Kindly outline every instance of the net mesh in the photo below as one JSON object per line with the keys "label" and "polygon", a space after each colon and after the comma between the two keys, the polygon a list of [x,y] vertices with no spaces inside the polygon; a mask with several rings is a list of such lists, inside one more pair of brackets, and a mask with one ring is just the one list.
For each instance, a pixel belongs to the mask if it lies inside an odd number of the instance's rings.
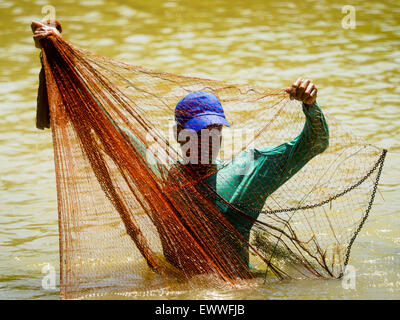
{"label": "net mesh", "polygon": [[[62,298],[75,298],[150,291],[175,282],[198,286],[226,287],[237,286],[251,278],[339,278],[348,260],[351,246],[370,210],[386,151],[373,146],[355,135],[324,111],[329,128],[329,147],[320,145],[320,127],[311,125],[312,138],[308,143],[308,160],[277,188],[257,170],[265,160],[273,163],[271,177],[289,176],[288,167],[284,157],[275,162],[263,151],[268,146],[287,146],[304,128],[306,116],[298,102],[291,101],[283,90],[182,76],[125,64],[76,48],[56,34],[43,41],[42,57],[53,138],[58,201],[60,241],[60,285]],[[225,129],[219,164],[200,174],[191,172],[183,164],[178,142],[170,138],[174,109],[178,101],[189,93],[198,91],[212,92],[220,99],[232,129]],[[246,184],[253,176],[262,177],[251,185],[251,199],[244,202],[241,194],[231,194],[236,187],[214,190],[207,181],[216,176],[223,185]],[[255,155],[255,166],[241,168],[239,159],[250,150]],[[240,233],[234,222],[239,217],[247,229]],[[234,164],[237,172],[234,178],[223,173]],[[241,134],[249,136],[237,143],[234,138]],[[314,118],[322,120],[323,114],[313,114]]]}

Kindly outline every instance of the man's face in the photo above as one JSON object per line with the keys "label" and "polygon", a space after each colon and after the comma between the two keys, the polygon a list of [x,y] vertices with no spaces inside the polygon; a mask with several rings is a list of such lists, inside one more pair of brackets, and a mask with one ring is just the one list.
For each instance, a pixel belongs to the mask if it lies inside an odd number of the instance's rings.
{"label": "man's face", "polygon": [[220,149],[222,138],[222,125],[210,125],[197,132],[193,130],[184,128],[178,125],[177,128],[177,141],[180,143],[185,164],[189,163],[192,164],[214,164]]}

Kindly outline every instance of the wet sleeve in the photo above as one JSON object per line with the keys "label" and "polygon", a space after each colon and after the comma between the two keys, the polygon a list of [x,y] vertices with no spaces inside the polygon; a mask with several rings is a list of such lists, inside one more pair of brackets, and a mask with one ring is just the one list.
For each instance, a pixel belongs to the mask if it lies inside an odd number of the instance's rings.
{"label": "wet sleeve", "polygon": [[[257,218],[264,205],[267,198],[270,195],[294,175],[310,160],[317,155],[321,153],[328,147],[329,141],[329,135],[328,126],[318,103],[314,103],[312,106],[308,107],[303,104],[303,109],[306,119],[302,132],[294,139],[275,147],[256,148],[251,150],[245,150],[231,165],[227,166],[224,172],[226,176],[224,181],[228,181],[225,188],[221,187],[225,194],[229,194],[228,200],[235,205],[240,207],[253,217]],[[227,187],[232,185],[231,192],[224,192],[230,188]]]}
{"label": "wet sleeve", "polygon": [[311,106],[302,105],[303,111],[306,117],[305,124],[301,133],[294,139],[288,142],[282,144],[274,148],[265,148],[255,149],[255,156],[262,158],[258,172],[259,178],[263,179],[262,183],[268,184],[270,188],[265,190],[270,194],[282,185],[301,169],[307,162],[317,155],[325,151],[329,145],[329,132],[328,125],[319,104],[316,102]]}
{"label": "wet sleeve", "polygon": [[[36,127],[42,130],[46,128],[50,128],[50,115],[48,97],[47,89],[46,85],[45,72],[43,66],[43,62],[39,75],[39,83],[37,100],[36,119]],[[40,58],[42,63],[42,55]]]}

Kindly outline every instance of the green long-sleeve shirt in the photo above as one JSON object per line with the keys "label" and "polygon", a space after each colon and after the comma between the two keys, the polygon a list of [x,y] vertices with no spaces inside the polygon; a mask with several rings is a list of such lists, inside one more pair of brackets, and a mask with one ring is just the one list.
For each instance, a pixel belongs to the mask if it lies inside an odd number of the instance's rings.
{"label": "green long-sleeve shirt", "polygon": [[[305,125],[301,133],[294,139],[275,147],[265,147],[246,150],[241,153],[229,164],[223,167],[214,175],[207,178],[207,183],[216,190],[219,195],[236,207],[242,208],[245,213],[257,219],[259,214],[268,196],[276,190],[295,174],[311,159],[325,150],[329,144],[329,133],[328,126],[318,103],[309,107],[303,106],[303,111],[306,117]],[[220,206],[231,223],[247,238],[252,222],[234,212],[226,206]]]}
{"label": "green long-sleeve shirt", "polygon": [[[275,147],[265,147],[246,150],[237,155],[231,163],[216,162],[220,169],[215,173],[204,180],[208,186],[215,190],[218,195],[253,218],[257,219],[268,196],[270,195],[301,169],[311,159],[325,150],[329,144],[329,132],[327,123],[318,103],[316,101],[312,106],[308,107],[303,104],[302,106],[306,119],[302,132],[294,139]],[[253,222],[228,206],[214,196],[212,200],[220,211],[237,230],[248,240]],[[146,148],[142,145],[138,145],[138,140],[128,133],[133,143],[145,154]],[[248,255],[244,255],[246,260],[248,262]]]}

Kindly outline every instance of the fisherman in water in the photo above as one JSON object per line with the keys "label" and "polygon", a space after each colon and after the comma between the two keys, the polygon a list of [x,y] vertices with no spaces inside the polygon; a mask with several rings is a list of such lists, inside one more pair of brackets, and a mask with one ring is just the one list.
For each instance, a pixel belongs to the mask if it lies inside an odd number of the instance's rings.
{"label": "fisherman in water", "polygon": [[[300,134],[292,140],[275,147],[256,148],[244,151],[235,157],[235,161],[224,166],[221,170],[217,169],[218,161],[217,157],[220,147],[223,126],[230,126],[226,119],[222,105],[216,96],[208,92],[192,92],[178,102],[175,109],[176,137],[182,148],[182,154],[187,169],[194,176],[200,177],[211,170],[216,172],[203,180],[223,198],[235,207],[241,208],[252,218],[257,219],[268,197],[294,175],[313,158],[324,151],[329,146],[329,131],[325,118],[317,101],[317,88],[310,80],[300,77],[289,87],[285,89],[292,99],[302,102],[302,110],[305,115],[305,124]],[[229,208],[221,212],[227,219],[246,240],[250,242],[250,232],[255,220],[246,219]],[[32,29],[36,46],[41,47],[39,41],[53,33],[59,33],[56,29],[37,22],[32,22]],[[239,253],[246,264],[250,262],[247,248],[241,248]],[[251,172],[244,174],[238,174],[243,166],[251,168]],[[172,264],[176,265],[173,256],[169,258],[163,242],[164,253]],[[194,131],[196,138],[194,142],[188,139]],[[201,138],[203,134],[208,134],[206,139]],[[135,136],[131,135],[131,140],[135,140]]]}

